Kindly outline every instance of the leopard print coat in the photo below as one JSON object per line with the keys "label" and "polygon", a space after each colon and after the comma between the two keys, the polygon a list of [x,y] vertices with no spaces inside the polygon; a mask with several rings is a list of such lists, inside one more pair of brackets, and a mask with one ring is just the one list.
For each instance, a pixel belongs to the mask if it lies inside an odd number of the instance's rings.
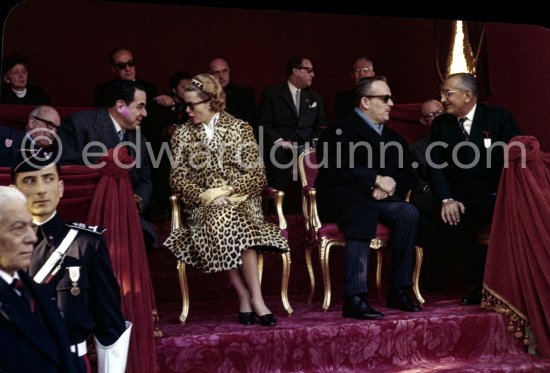
{"label": "leopard print coat", "polygon": [[[289,251],[288,244],[276,225],[264,222],[261,206],[260,194],[266,183],[265,171],[251,127],[246,123],[222,111],[215,126],[214,138],[208,140],[203,125],[195,125],[189,122],[178,129],[171,138],[171,150],[174,157],[174,166],[171,172],[171,185],[173,192],[183,201],[186,226],[172,232],[165,243],[178,259],[205,272],[219,272],[242,266],[241,252],[252,247],[262,251]],[[249,196],[245,201],[220,206],[216,205],[201,206],[199,195],[207,189],[221,186],[226,183],[233,187],[236,193]]]}

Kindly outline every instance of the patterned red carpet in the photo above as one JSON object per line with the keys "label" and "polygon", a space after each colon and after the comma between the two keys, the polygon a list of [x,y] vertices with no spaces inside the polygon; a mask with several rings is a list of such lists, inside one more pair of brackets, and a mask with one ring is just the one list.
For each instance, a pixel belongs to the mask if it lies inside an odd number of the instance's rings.
{"label": "patterned red carpet", "polygon": [[505,319],[498,314],[482,311],[476,306],[459,306],[457,300],[430,300],[421,313],[410,314],[384,308],[376,301],[371,302],[387,315],[384,319],[373,321],[359,321],[341,318],[340,303],[335,303],[327,313],[321,311],[320,303],[309,305],[304,302],[305,296],[293,296],[290,301],[295,311],[291,318],[285,316],[278,297],[269,297],[269,303],[279,320],[277,327],[269,328],[258,325],[242,326],[237,323],[237,303],[225,300],[197,301],[193,303],[187,324],[178,324],[180,304],[162,304],[160,308],[160,328],[165,336],[157,340],[157,356],[160,372],[392,372],[550,372],[550,359],[544,360],[522,352],[521,344],[506,329]]}
{"label": "patterned red carpet", "polygon": [[[164,336],[157,339],[157,364],[161,373],[184,372],[359,372],[464,372],[468,373],[517,372],[550,372],[550,359],[543,359],[524,353],[520,341],[508,332],[505,318],[498,314],[483,311],[475,306],[460,306],[456,295],[434,296],[423,294],[427,301],[423,312],[412,314],[386,309],[373,292],[371,303],[386,315],[383,319],[375,321],[359,321],[341,318],[342,250],[335,249],[331,256],[331,268],[333,287],[333,303],[329,312],[322,312],[321,286],[316,252],[313,257],[317,288],[313,304],[305,303],[309,285],[304,257],[304,237],[303,220],[298,216],[288,216],[292,264],[290,283],[290,303],[294,310],[292,317],[287,318],[279,297],[281,262],[278,255],[265,255],[263,289],[268,304],[279,320],[276,327],[269,328],[258,325],[242,326],[237,323],[238,303],[224,273],[205,275],[189,267],[190,310],[186,325],[180,325],[178,317],[181,309],[181,298],[177,279],[176,262],[172,254],[164,247],[148,255],[160,318],[158,325]],[[169,222],[156,223],[159,235],[163,240],[169,232]],[[450,289],[452,293],[461,293],[460,289]],[[450,278],[453,274],[452,268],[447,273]],[[383,271],[388,275],[387,263]]]}

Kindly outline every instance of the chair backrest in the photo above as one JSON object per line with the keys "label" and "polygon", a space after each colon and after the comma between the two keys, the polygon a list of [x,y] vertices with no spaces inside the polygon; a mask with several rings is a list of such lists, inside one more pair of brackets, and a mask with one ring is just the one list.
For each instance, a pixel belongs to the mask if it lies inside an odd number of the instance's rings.
{"label": "chair backrest", "polygon": [[316,154],[315,148],[309,148],[304,151],[299,157],[299,170],[302,188],[307,187],[313,187],[315,182],[316,177],[318,172]]}

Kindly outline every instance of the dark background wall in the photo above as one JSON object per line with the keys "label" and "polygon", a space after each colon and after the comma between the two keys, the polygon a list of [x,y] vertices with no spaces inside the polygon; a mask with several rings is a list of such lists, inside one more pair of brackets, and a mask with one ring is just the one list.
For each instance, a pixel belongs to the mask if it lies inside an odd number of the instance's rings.
{"label": "dark background wall", "polygon": [[[70,0],[27,0],[13,9],[5,22],[3,46],[3,55],[18,51],[26,53],[31,59],[30,84],[42,86],[50,95],[56,105],[86,106],[92,103],[93,86],[112,77],[107,61],[107,53],[114,46],[126,46],[133,51],[137,62],[137,76],[154,83],[162,90],[166,90],[168,77],[175,71],[182,69],[195,73],[205,72],[209,59],[218,56],[226,57],[232,68],[232,79],[236,84],[254,87],[258,98],[263,88],[285,79],[284,67],[289,57],[297,53],[312,58],[316,73],[313,88],[325,96],[327,116],[332,119],[334,95],[337,91],[350,88],[349,68],[356,56],[367,55],[374,59],[376,72],[387,76],[398,103],[415,103],[437,95],[440,82],[437,74],[433,44],[433,20],[423,19],[245,9],[213,8],[177,5],[162,5]],[[545,150],[550,150],[550,133],[549,129],[550,99],[550,32],[539,26],[490,23],[487,28],[485,45],[490,69],[491,102],[509,108],[523,129],[539,138]]]}

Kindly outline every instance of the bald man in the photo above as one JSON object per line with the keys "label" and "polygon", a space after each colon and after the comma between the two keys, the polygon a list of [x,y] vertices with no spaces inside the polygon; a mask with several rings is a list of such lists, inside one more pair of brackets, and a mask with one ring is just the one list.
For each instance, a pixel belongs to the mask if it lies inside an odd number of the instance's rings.
{"label": "bald man", "polygon": [[0,167],[11,167],[20,149],[33,149],[38,150],[43,147],[52,150],[59,146],[56,140],[57,132],[61,124],[60,116],[57,111],[53,107],[45,105],[39,105],[30,111],[26,124],[25,131],[11,128],[0,127]]}
{"label": "bald man", "polygon": [[231,80],[231,69],[227,61],[220,57],[218,57],[211,60],[208,65],[208,73],[214,76],[220,83],[226,94],[226,108],[225,110],[234,116],[247,122],[254,128],[255,116],[255,93],[253,89],[248,87],[240,87],[235,85]]}

